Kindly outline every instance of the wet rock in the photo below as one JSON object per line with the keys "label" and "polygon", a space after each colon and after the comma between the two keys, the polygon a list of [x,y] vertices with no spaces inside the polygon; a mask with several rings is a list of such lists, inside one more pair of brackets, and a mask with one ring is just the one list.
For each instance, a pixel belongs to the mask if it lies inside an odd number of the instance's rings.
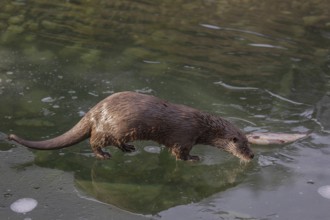
{"label": "wet rock", "polygon": [[1,40],[2,42],[6,42],[6,43],[15,41],[15,38],[24,31],[24,28],[22,26],[12,25],[8,27],[6,32],[4,32],[1,36]]}
{"label": "wet rock", "polygon": [[3,7],[3,11],[12,13],[13,12],[17,9],[16,8],[14,5],[11,4],[7,4]]}
{"label": "wet rock", "polygon": [[25,30],[26,29],[30,31],[37,31],[39,27],[39,25],[35,22],[31,20],[24,23]]}
{"label": "wet rock", "polygon": [[20,16],[15,16],[10,18],[8,21],[9,24],[14,25],[22,24],[24,20],[24,16],[22,15],[18,15]]}
{"label": "wet rock", "polygon": [[101,53],[99,50],[89,50],[89,51],[81,56],[82,61],[86,63],[94,63],[98,61],[100,57]]}
{"label": "wet rock", "polygon": [[9,18],[10,16],[10,14],[4,13],[0,13],[0,19],[4,19],[4,20]]}
{"label": "wet rock", "polygon": [[32,34],[26,34],[24,38],[26,42],[33,42],[36,38],[36,36]]}
{"label": "wet rock", "polygon": [[42,27],[48,30],[54,30],[58,29],[58,24],[55,23],[50,21],[44,20],[41,22]]}
{"label": "wet rock", "polygon": [[0,31],[5,29],[7,26],[5,23],[1,22],[0,23]]}
{"label": "wet rock", "polygon": [[10,25],[7,29],[7,31],[12,33],[15,34],[19,34],[23,32],[24,30],[25,29],[21,26],[17,25]]}

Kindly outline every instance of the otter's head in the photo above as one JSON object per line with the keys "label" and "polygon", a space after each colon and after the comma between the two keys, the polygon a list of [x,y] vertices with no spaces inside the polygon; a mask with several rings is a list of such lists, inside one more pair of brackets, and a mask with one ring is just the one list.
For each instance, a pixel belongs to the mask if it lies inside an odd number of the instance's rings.
{"label": "otter's head", "polygon": [[245,135],[239,131],[238,132],[232,133],[228,136],[215,138],[213,141],[213,145],[218,148],[222,149],[232,154],[237,157],[242,161],[249,162],[254,156],[254,154],[250,147],[247,139]]}

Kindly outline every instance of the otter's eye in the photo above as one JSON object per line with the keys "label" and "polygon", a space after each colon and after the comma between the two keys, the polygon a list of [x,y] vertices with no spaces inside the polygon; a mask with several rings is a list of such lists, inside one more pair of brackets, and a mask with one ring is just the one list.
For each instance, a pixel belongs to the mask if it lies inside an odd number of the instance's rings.
{"label": "otter's eye", "polygon": [[234,143],[237,143],[238,142],[238,138],[236,137],[235,137],[232,139]]}

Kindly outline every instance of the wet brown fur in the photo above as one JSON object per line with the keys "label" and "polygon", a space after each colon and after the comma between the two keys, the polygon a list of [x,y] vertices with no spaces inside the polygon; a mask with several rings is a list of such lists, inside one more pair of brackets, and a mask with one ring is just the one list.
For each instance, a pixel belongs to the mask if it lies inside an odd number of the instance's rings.
{"label": "wet brown fur", "polygon": [[172,153],[177,159],[188,160],[198,160],[198,156],[190,156],[190,151],[195,144],[200,144],[211,145],[229,152],[243,160],[248,161],[253,158],[253,154],[249,146],[247,138],[241,131],[228,121],[220,117],[205,113],[187,106],[175,104],[165,101],[153,96],[131,92],[121,92],[112,95],[104,99],[95,106],[71,129],[67,132],[59,136],[52,139],[41,141],[29,141],[21,138],[13,134],[9,135],[8,138],[30,148],[43,150],[52,149],[57,149],[71,146],[85,139],[90,138],[90,143],[93,151],[98,158],[105,159],[110,158],[110,154],[101,150],[108,145],[113,145],[125,152],[130,152],[135,150],[134,146],[127,143],[137,140],[152,140],[164,145],[170,149]]}

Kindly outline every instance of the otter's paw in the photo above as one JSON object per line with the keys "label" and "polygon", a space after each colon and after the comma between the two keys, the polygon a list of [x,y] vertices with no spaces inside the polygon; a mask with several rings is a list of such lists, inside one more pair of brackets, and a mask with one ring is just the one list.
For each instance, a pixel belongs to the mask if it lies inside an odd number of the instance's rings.
{"label": "otter's paw", "polygon": [[198,156],[188,155],[187,160],[188,161],[190,161],[195,162],[200,161],[200,157]]}
{"label": "otter's paw", "polygon": [[181,160],[195,162],[200,161],[200,160],[199,156],[186,155],[182,156],[182,154],[180,157],[176,157],[177,160]]}
{"label": "otter's paw", "polygon": [[132,152],[136,150],[137,149],[133,146],[135,145],[126,144],[122,144],[120,147],[120,149],[124,152]]}
{"label": "otter's paw", "polygon": [[100,148],[98,148],[95,150],[94,151],[95,156],[99,159],[106,160],[104,159],[109,159],[111,158],[111,154],[107,152],[102,151],[102,149]]}

